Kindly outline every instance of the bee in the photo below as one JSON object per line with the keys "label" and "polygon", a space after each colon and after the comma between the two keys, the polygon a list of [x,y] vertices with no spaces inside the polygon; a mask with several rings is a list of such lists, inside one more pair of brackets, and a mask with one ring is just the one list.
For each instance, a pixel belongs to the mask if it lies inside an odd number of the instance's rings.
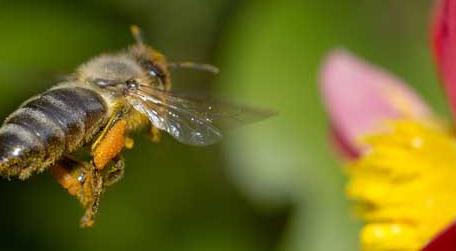
{"label": "bee", "polygon": [[[180,142],[188,145],[203,146],[213,144],[221,140],[223,135],[216,123],[222,121],[237,124],[249,123],[267,117],[270,113],[203,98],[177,94],[171,91],[170,68],[191,68],[215,73],[219,70],[213,66],[188,62],[178,63],[168,62],[164,55],[144,43],[138,26],[131,26],[131,32],[137,43],[118,53],[100,55],[81,65],[74,73],[58,84],[43,93],[31,98],[23,103],[18,109],[6,118],[0,129],[0,175],[7,178],[16,177],[23,180],[34,174],[49,170],[59,183],[73,196],[77,198],[86,211],[80,221],[81,227],[93,227],[102,195],[107,188],[120,180],[124,172],[124,162],[121,154],[124,149],[133,148],[134,142],[129,136],[131,132],[146,129],[152,140],[158,143],[162,130]],[[81,159],[81,151],[86,152],[87,160]]]}

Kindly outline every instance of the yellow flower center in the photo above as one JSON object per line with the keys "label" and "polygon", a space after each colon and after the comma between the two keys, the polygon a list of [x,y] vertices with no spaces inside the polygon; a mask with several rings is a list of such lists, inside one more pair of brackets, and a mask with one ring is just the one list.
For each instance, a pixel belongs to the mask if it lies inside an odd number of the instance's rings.
{"label": "yellow flower center", "polygon": [[347,193],[350,198],[356,201],[356,211],[361,218],[367,222],[360,233],[361,249],[366,251],[405,250],[420,250],[437,234],[446,228],[456,217],[456,141],[453,132],[442,126],[425,124],[421,122],[407,120],[391,122],[389,131],[380,134],[367,137],[366,142],[369,147],[369,151],[348,166],[349,179]]}

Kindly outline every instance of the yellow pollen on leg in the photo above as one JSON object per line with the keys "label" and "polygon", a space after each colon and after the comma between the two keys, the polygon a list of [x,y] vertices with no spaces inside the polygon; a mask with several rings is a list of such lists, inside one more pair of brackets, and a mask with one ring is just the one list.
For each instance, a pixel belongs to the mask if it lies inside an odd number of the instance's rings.
{"label": "yellow pollen on leg", "polygon": [[436,235],[456,219],[456,137],[450,129],[434,124],[426,124],[422,122],[407,120],[391,122],[388,131],[367,137],[365,141],[369,147],[369,151],[358,159],[348,165],[347,171],[349,176],[349,182],[346,192],[349,198],[355,201],[358,214],[366,223],[361,232],[360,240],[362,249],[366,251],[407,250],[419,250]]}

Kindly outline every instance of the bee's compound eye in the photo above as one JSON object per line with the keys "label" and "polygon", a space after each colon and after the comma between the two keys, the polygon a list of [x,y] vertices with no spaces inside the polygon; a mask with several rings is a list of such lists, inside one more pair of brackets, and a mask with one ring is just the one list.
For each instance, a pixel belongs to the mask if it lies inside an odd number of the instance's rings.
{"label": "bee's compound eye", "polygon": [[148,73],[150,73],[148,74],[154,77],[158,77],[159,75],[157,70],[154,66],[154,68],[149,69]]}
{"label": "bee's compound eye", "polygon": [[150,61],[145,61],[144,63],[143,61],[143,66],[147,71],[147,72],[149,75],[150,76],[159,80],[159,81],[163,82],[166,75],[164,72],[164,70],[158,65],[157,65]]}
{"label": "bee's compound eye", "polygon": [[153,77],[157,77],[159,78],[163,76],[163,71],[157,66],[150,62],[149,62],[145,64],[146,66],[147,71],[149,75]]}

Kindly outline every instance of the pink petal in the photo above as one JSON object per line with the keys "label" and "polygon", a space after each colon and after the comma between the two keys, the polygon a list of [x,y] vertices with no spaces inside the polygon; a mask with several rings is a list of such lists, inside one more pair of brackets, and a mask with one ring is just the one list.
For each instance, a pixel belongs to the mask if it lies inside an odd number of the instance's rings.
{"label": "pink petal", "polygon": [[413,90],[409,88],[398,78],[354,56],[348,52],[340,49],[331,52],[324,61],[321,72],[320,86],[324,103],[329,113],[332,128],[337,136],[336,142],[345,147],[340,150],[351,153],[358,153],[364,148],[358,141],[361,136],[374,132],[379,129],[385,120],[410,117],[415,118],[427,117],[431,115],[431,111],[426,104]]}
{"label": "pink petal", "polygon": [[352,159],[356,159],[359,155],[359,154],[358,150],[351,145],[343,138],[343,134],[342,134],[335,128],[331,125],[329,133],[329,139],[335,149],[340,156],[341,158]]}
{"label": "pink petal", "polygon": [[453,224],[443,232],[435,237],[423,250],[424,251],[451,251],[456,250],[456,223],[454,224]]}
{"label": "pink petal", "polygon": [[439,72],[441,76],[454,115],[456,116],[456,41],[456,1],[452,0],[441,0],[437,2],[434,22],[432,26],[433,45],[434,53]]}

